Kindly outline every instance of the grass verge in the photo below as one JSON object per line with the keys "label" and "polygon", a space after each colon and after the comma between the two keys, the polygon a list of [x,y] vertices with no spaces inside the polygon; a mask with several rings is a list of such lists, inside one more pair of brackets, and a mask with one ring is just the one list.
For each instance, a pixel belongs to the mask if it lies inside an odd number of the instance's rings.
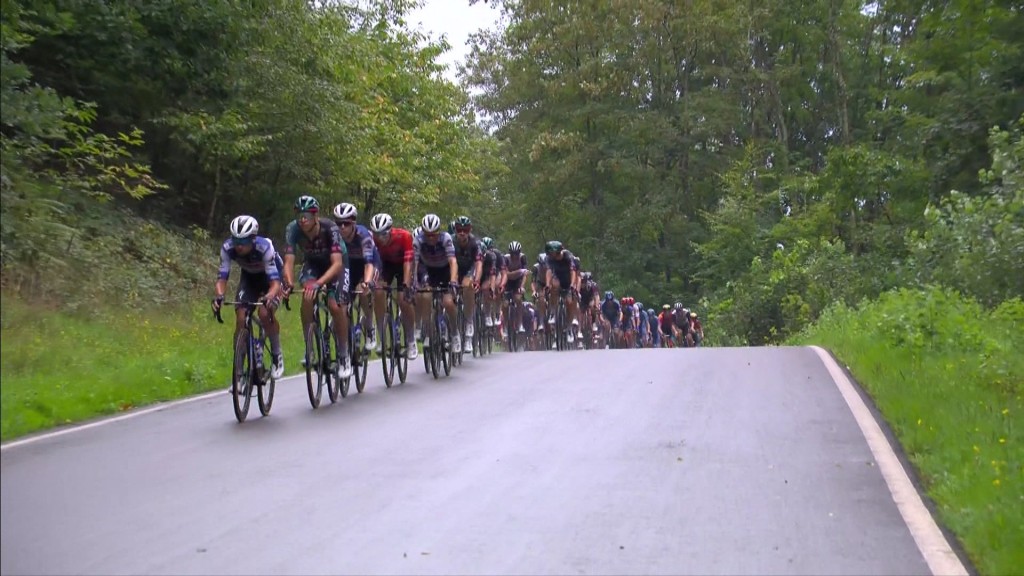
{"label": "grass verge", "polygon": [[868,391],[894,431],[936,506],[942,522],[957,535],[978,571],[984,575],[1019,574],[1024,561],[1024,412],[1024,304],[1018,298],[990,311],[956,293],[936,288],[923,291],[900,290],[888,293],[856,310],[840,305],[828,309],[817,322],[788,343],[826,346],[849,367],[861,385]]}
{"label": "grass verge", "polygon": [[[216,323],[205,304],[187,312],[141,314],[137,312],[107,311],[87,317],[30,305],[12,295],[5,295],[0,313],[3,345],[0,349],[0,439],[5,441],[33,432],[155,403],[229,387],[232,350],[233,313],[226,309],[224,325]],[[304,350],[296,301],[292,311],[281,311],[283,349],[287,374],[299,374]],[[380,368],[372,364],[368,373],[369,382],[381,381]],[[225,415],[230,414],[230,401],[225,394]]]}

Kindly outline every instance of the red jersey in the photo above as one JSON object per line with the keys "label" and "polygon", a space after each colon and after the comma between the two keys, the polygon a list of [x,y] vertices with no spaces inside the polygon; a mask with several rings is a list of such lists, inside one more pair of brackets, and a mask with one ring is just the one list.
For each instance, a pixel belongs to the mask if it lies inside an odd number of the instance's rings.
{"label": "red jersey", "polygon": [[397,264],[402,264],[408,262],[412,262],[414,255],[412,234],[408,231],[401,228],[392,228],[391,233],[391,239],[389,244],[384,244],[377,235],[372,236],[379,252],[382,262]]}

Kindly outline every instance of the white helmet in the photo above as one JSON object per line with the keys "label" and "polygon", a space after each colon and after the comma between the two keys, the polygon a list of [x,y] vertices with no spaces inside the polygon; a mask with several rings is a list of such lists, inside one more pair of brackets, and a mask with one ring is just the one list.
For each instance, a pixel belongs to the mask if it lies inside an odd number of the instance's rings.
{"label": "white helmet", "polygon": [[256,219],[247,215],[240,215],[233,219],[230,225],[230,232],[234,238],[247,238],[256,235],[260,228]]}
{"label": "white helmet", "polygon": [[516,241],[512,241],[509,245],[509,253],[522,253],[522,248],[520,242]]}
{"label": "white helmet", "polygon": [[441,219],[435,214],[426,214],[422,220],[421,224],[424,232],[429,233],[433,233],[439,231],[441,227]]}
{"label": "white helmet", "polygon": [[422,226],[417,226],[413,232],[414,237],[415,236],[419,236],[422,231]]}
{"label": "white helmet", "polygon": [[374,233],[382,234],[391,230],[393,226],[393,219],[388,213],[379,213],[372,217],[370,224],[370,230]]}
{"label": "white helmet", "polygon": [[352,204],[348,203],[340,203],[335,206],[333,210],[333,215],[336,220],[354,220],[358,214],[356,207]]}

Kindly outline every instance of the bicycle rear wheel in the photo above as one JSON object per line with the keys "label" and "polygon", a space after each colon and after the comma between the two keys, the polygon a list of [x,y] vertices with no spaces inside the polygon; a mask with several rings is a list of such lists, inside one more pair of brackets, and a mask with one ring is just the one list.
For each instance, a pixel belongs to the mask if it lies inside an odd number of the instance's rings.
{"label": "bicycle rear wheel", "polygon": [[328,324],[328,331],[324,334],[326,364],[325,369],[326,382],[328,389],[329,397],[332,403],[336,403],[339,397],[343,398],[347,397],[351,378],[344,379],[340,378],[341,362],[341,349],[340,342],[334,330],[333,322]]}
{"label": "bicycle rear wheel", "polygon": [[321,341],[321,335],[317,328],[315,322],[306,327],[305,336],[305,356],[306,364],[305,369],[308,395],[311,405],[314,409],[319,407],[322,396],[323,381],[320,374],[323,370],[323,345]]}
{"label": "bicycle rear wheel", "polygon": [[356,324],[353,325],[357,327],[351,332],[350,339],[350,352],[357,393],[362,393],[365,387],[366,381],[368,357],[368,352],[365,347],[366,342],[363,330]]}
{"label": "bicycle rear wheel", "polygon": [[386,310],[384,316],[384,321],[379,336],[381,339],[381,360],[385,386],[390,388],[393,384],[397,358],[397,347],[395,339],[394,321],[390,310]]}
{"label": "bicycle rear wheel", "polygon": [[[259,409],[262,416],[267,416],[270,412],[273,402],[276,382],[272,375],[264,367],[264,374],[266,377],[261,376],[257,385],[257,396]],[[264,350],[268,349],[264,344]],[[261,333],[261,340],[263,340]]]}
{"label": "bicycle rear wheel", "polygon": [[444,343],[441,339],[441,334],[440,319],[435,308],[431,324],[430,349],[430,371],[435,380],[438,379],[441,360],[441,355],[445,353],[444,348]]}
{"label": "bicycle rear wheel", "polygon": [[251,389],[253,384],[254,368],[252,349],[248,330],[242,330],[237,334],[234,351],[232,378],[232,392],[234,413],[239,423],[244,422],[247,416],[251,400]]}
{"label": "bicycle rear wheel", "polygon": [[452,368],[456,361],[456,356],[452,344],[452,337],[453,331],[451,326],[446,321],[439,323],[439,331],[441,335],[441,340],[444,344],[440,349],[442,367],[446,376],[450,375]]}

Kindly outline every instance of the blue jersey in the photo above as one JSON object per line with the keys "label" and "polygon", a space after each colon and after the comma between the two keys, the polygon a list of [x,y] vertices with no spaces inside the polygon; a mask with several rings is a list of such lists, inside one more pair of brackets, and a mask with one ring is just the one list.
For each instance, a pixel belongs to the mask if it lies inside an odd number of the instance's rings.
{"label": "blue jersey", "polygon": [[363,266],[368,261],[378,268],[382,267],[380,255],[372,236],[368,229],[362,225],[357,225],[352,237],[350,241],[346,241],[342,238],[347,250],[350,266]]}

